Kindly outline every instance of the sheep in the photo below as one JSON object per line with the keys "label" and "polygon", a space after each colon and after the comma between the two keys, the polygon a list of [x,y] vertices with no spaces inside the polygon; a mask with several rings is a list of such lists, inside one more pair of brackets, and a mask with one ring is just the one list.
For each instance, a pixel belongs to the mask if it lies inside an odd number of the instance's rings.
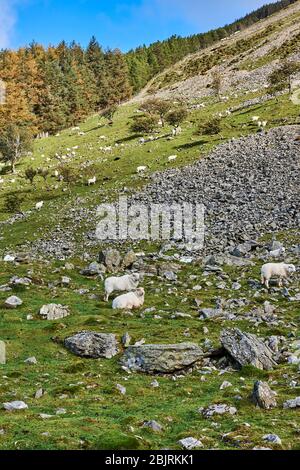
{"label": "sheep", "polygon": [[296,268],[293,264],[277,263],[267,263],[262,266],[261,273],[261,281],[262,285],[265,285],[268,289],[269,287],[269,282],[272,277],[279,277],[279,287],[282,287],[282,280],[287,278],[292,274],[296,272]]}
{"label": "sheep", "polygon": [[120,296],[115,299],[114,300],[112,306],[113,309],[124,309],[131,310],[134,308],[140,308],[144,304],[144,300],[145,292],[143,288],[140,288],[136,290],[137,291],[127,293]]}
{"label": "sheep", "polygon": [[259,121],[260,117],[259,119],[259,116],[253,116],[252,119],[253,122],[255,122]]}
{"label": "sheep", "polygon": [[97,179],[95,175],[93,178],[88,179],[88,186],[96,184]]}
{"label": "sheep", "polygon": [[276,250],[270,251],[269,255],[272,257],[277,258],[281,256],[282,255],[284,255],[285,251],[286,251],[284,247],[283,247],[281,248],[280,248]]}
{"label": "sheep", "polygon": [[104,284],[105,290],[105,294],[104,301],[108,301],[110,294],[115,291],[131,291],[137,289],[140,281],[141,277],[138,273],[133,273],[133,274],[120,277],[111,277],[106,279]]}
{"label": "sheep", "polygon": [[176,160],[177,159],[177,155],[173,155],[169,157],[168,156],[168,161],[171,162]]}
{"label": "sheep", "polygon": [[37,203],[35,207],[36,207],[36,210],[41,210],[44,205],[44,203],[45,202],[41,201]]}
{"label": "sheep", "polygon": [[138,167],[137,168],[137,173],[139,174],[145,172],[147,170],[147,166],[140,166]]}

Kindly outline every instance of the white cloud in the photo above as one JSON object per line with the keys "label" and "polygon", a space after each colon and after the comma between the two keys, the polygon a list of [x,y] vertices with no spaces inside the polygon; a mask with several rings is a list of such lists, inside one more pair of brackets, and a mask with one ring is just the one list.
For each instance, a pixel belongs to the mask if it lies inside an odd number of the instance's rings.
{"label": "white cloud", "polygon": [[11,0],[0,0],[0,49],[8,47],[10,45],[11,39],[16,21],[16,13],[15,9],[17,1]]}

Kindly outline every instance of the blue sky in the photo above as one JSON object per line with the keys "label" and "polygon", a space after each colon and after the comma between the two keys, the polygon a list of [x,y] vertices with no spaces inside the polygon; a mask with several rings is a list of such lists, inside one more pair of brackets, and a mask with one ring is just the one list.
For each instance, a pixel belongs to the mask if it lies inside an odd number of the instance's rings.
{"label": "blue sky", "polygon": [[0,0],[0,48],[7,47],[15,48],[29,43],[33,40],[44,45],[56,44],[63,39],[69,42],[73,39],[85,46],[91,36],[95,35],[104,47],[117,47],[124,51],[142,44],[148,44],[159,39],[164,39],[174,34],[185,36],[195,33],[203,32],[215,27],[222,26],[271,1],[264,0],[93,0]]}

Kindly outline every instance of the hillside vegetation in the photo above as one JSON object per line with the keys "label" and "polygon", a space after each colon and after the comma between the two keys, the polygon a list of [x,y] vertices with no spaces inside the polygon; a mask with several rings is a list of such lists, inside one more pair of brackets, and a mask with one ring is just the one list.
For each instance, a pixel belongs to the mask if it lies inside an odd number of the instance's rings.
{"label": "hillside vegetation", "polygon": [[[300,2],[296,3],[236,35],[186,59],[156,78],[133,100],[106,114],[78,115],[80,126],[73,127],[73,117],[61,122],[58,134],[35,140],[15,163],[15,175],[4,161],[0,170],[0,339],[6,346],[6,363],[0,364],[0,449],[118,449],[181,449],[180,440],[191,437],[198,440],[198,449],[299,449],[299,366],[299,270],[281,287],[273,281],[269,290],[260,284],[260,268],[265,262],[276,261],[269,251],[284,247],[278,259],[299,266],[299,145],[300,125],[299,104],[291,96],[286,75],[278,88],[270,83],[270,74],[279,68],[278,58],[285,58],[290,63],[297,62]],[[125,195],[147,202],[152,198],[164,201],[172,196],[192,200],[203,195],[208,206],[208,222],[216,224],[208,235],[209,242],[202,251],[188,252],[174,242],[100,242],[95,237],[97,205]],[[135,343],[161,345],[193,343],[204,352],[199,361],[170,373],[147,374],[122,367],[120,360]],[[112,299],[104,303],[103,278],[113,274],[121,275],[133,271],[144,272],[145,305],[133,312],[112,310]],[[273,367],[258,368],[248,363],[241,367],[221,346],[222,335],[233,328],[255,335],[272,358]],[[74,355],[65,346],[64,340],[81,331],[115,334],[119,350],[115,357],[90,359]],[[134,133],[132,124],[149,115],[143,109],[146,98],[156,96],[171,99],[171,106],[187,108],[187,113],[180,123],[181,133],[173,135],[174,125],[163,126],[155,113],[155,127],[148,132]],[[271,396],[274,406],[268,409],[256,406],[251,397],[256,381],[265,382],[275,394]],[[105,248],[116,248],[123,258],[130,251],[131,262],[112,271],[101,254]],[[54,303],[68,307],[69,315],[55,320],[44,320],[39,313],[42,306]],[[16,401],[25,402],[27,409],[9,412],[3,405]],[[224,404],[225,413],[207,417],[207,407]],[[220,65],[221,89],[217,88],[213,73],[214,65]],[[24,101],[20,116],[35,127]],[[21,301],[11,309],[6,301],[13,295]],[[262,220],[259,215],[275,212],[275,220]],[[215,211],[224,208],[224,218],[215,220]],[[45,115],[52,124],[52,100]],[[228,214],[234,214],[234,223],[228,230]],[[254,217],[253,227],[249,228],[249,210]],[[143,173],[136,172],[139,165],[148,167]],[[96,176],[96,183],[88,187],[88,180]],[[9,53],[11,65],[16,53]],[[240,188],[245,181],[246,194]],[[52,51],[55,65],[57,51]]]}

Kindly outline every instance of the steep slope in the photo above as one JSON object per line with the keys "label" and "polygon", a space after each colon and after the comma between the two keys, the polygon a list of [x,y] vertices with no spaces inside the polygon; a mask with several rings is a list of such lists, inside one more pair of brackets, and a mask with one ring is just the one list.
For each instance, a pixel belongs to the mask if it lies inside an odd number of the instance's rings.
{"label": "steep slope", "polygon": [[138,101],[145,98],[149,95],[154,95],[163,98],[181,98],[191,100],[211,95],[213,92],[211,87],[213,72],[218,71],[223,75],[223,93],[227,94],[231,92],[244,92],[261,88],[267,85],[267,76],[278,67],[283,59],[300,60],[299,50],[300,40],[300,0],[298,2],[262,21],[198,53],[189,56],[168,70],[154,78],[147,86],[133,101]]}

